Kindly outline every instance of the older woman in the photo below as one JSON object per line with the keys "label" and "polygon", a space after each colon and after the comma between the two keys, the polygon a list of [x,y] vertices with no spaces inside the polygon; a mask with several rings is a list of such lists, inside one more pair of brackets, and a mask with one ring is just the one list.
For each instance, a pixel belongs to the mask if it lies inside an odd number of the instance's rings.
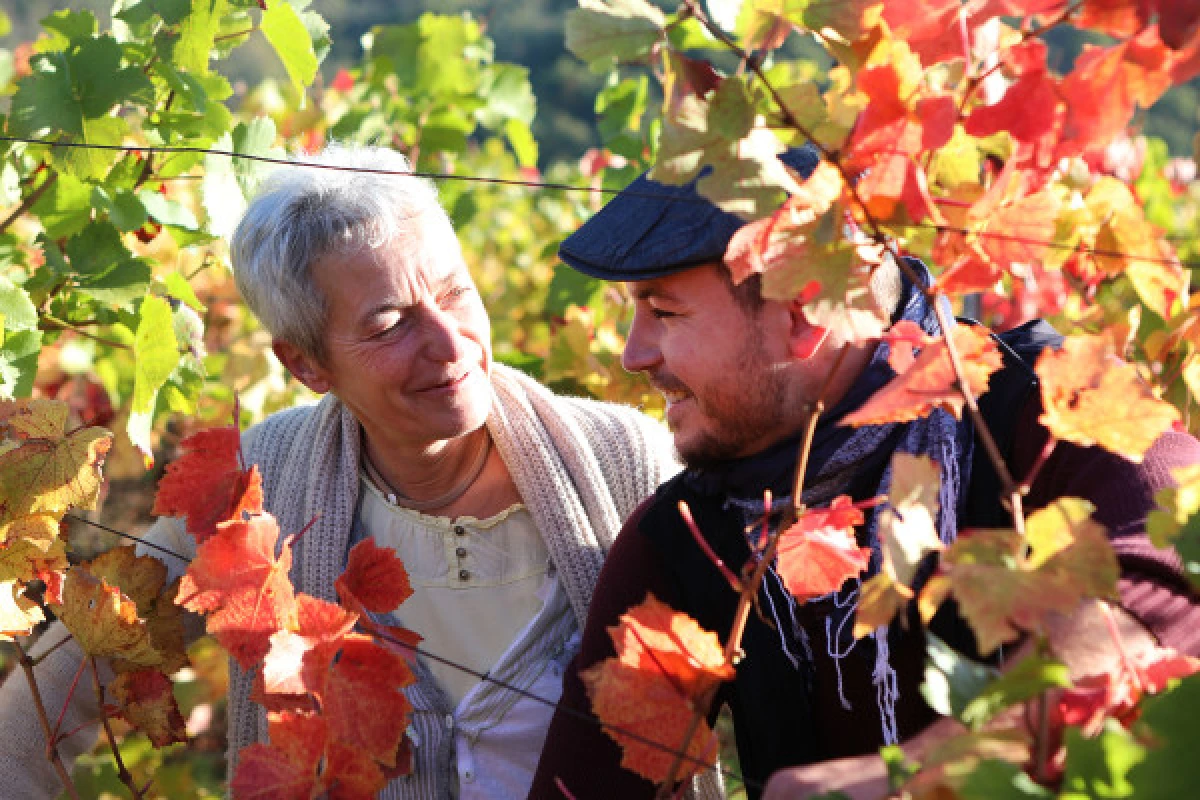
{"label": "older woman", "polygon": [[[302,383],[325,397],[315,406],[279,412],[245,434],[245,451],[263,472],[267,507],[286,531],[298,531],[313,517],[317,523],[298,540],[293,577],[298,590],[329,599],[352,543],[366,536],[399,552],[416,592],[399,610],[400,621],[424,636],[424,649],[468,670],[424,659],[408,695],[413,707],[414,773],[390,784],[386,797],[525,797],[553,709],[526,696],[557,700],[562,668],[572,657],[601,562],[625,516],[676,468],[667,433],[633,409],[554,395],[531,379],[492,360],[489,321],[446,214],[427,180],[378,172],[409,172],[405,158],[385,149],[333,148],[307,162],[326,167],[290,166],[276,171],[255,197],[233,237],[232,256],[238,286],[248,304],[272,335],[274,353]],[[230,763],[242,747],[267,735],[265,710],[249,702],[251,676],[233,667],[228,713]],[[55,784],[35,736],[27,736],[30,756],[0,772],[0,797],[51,796]],[[66,688],[81,656],[63,647],[38,669],[50,696]],[[163,519],[149,536],[175,551],[195,549],[177,521]],[[0,738],[14,738],[21,682],[8,682]],[[79,693],[71,717],[87,719],[86,693]],[[63,749],[85,745],[77,735]]]}

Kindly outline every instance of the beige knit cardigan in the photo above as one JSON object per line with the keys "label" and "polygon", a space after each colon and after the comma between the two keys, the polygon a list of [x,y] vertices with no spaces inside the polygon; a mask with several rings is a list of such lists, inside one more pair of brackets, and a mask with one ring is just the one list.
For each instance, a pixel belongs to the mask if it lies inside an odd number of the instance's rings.
{"label": "beige knit cardigan", "polygon": [[[498,364],[492,369],[495,398],[487,426],[520,494],[542,535],[581,628],[604,556],[626,518],[643,498],[677,470],[668,432],[632,408],[558,396],[517,371]],[[298,531],[315,518],[315,525],[296,541],[292,578],[297,590],[335,602],[334,581],[343,569],[358,499],[361,427],[351,413],[331,394],[317,405],[276,413],[244,435],[247,461],[258,464],[264,479],[265,507],[279,519],[281,531]],[[9,766],[0,771],[0,797],[52,797],[58,792],[57,780],[47,764],[24,680],[9,680],[0,691],[0,760]],[[265,709],[249,701],[250,677],[232,662],[229,707],[229,769],[244,746],[267,738]],[[49,707],[59,708],[82,654],[73,643],[61,648],[39,666],[39,684]],[[171,550],[192,556],[195,545],[174,520],[160,520],[146,536]],[[63,730],[97,715],[96,707],[88,692],[77,692]],[[59,749],[69,760],[88,746],[93,736],[76,735]],[[163,556],[174,577],[187,566]],[[714,783],[707,784],[701,794],[712,796]],[[52,642],[60,638],[52,632],[42,640]]]}

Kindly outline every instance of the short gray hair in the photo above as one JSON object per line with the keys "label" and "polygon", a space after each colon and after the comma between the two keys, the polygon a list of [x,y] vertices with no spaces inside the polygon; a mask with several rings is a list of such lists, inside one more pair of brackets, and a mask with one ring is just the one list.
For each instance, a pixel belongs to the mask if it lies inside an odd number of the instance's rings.
{"label": "short gray hair", "polygon": [[439,246],[459,247],[452,226],[431,181],[420,177],[359,170],[407,173],[413,171],[407,158],[396,151],[378,147],[331,145],[318,154],[297,157],[296,164],[278,168],[264,180],[231,237],[231,257],[236,283],[244,300],[273,337],[289,343],[320,361],[325,355],[323,331],[327,318],[327,302],[314,281],[312,266],[327,256],[355,254],[363,249],[379,250],[399,235],[427,225],[444,224],[454,242],[439,242]]}

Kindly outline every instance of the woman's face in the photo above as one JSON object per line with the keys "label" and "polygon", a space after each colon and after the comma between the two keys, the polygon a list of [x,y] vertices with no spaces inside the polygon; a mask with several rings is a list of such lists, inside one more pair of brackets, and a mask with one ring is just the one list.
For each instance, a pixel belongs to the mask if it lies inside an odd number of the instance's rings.
{"label": "woman's face", "polygon": [[490,321],[462,257],[452,229],[439,221],[404,235],[379,250],[363,250],[349,256],[332,256],[314,263],[314,279],[326,298],[328,314],[324,335],[326,355],[320,363],[305,358],[311,376],[296,375],[313,390],[334,392],[359,420],[369,440],[377,447],[393,446],[422,448],[475,431],[485,422],[492,402],[491,379]]}

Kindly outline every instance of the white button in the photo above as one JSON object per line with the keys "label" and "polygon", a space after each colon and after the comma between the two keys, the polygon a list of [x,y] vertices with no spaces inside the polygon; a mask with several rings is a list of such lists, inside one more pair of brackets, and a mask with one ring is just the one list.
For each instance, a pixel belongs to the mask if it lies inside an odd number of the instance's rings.
{"label": "white button", "polygon": [[455,721],[452,714],[447,714],[445,717],[445,723],[448,729],[453,730]]}

